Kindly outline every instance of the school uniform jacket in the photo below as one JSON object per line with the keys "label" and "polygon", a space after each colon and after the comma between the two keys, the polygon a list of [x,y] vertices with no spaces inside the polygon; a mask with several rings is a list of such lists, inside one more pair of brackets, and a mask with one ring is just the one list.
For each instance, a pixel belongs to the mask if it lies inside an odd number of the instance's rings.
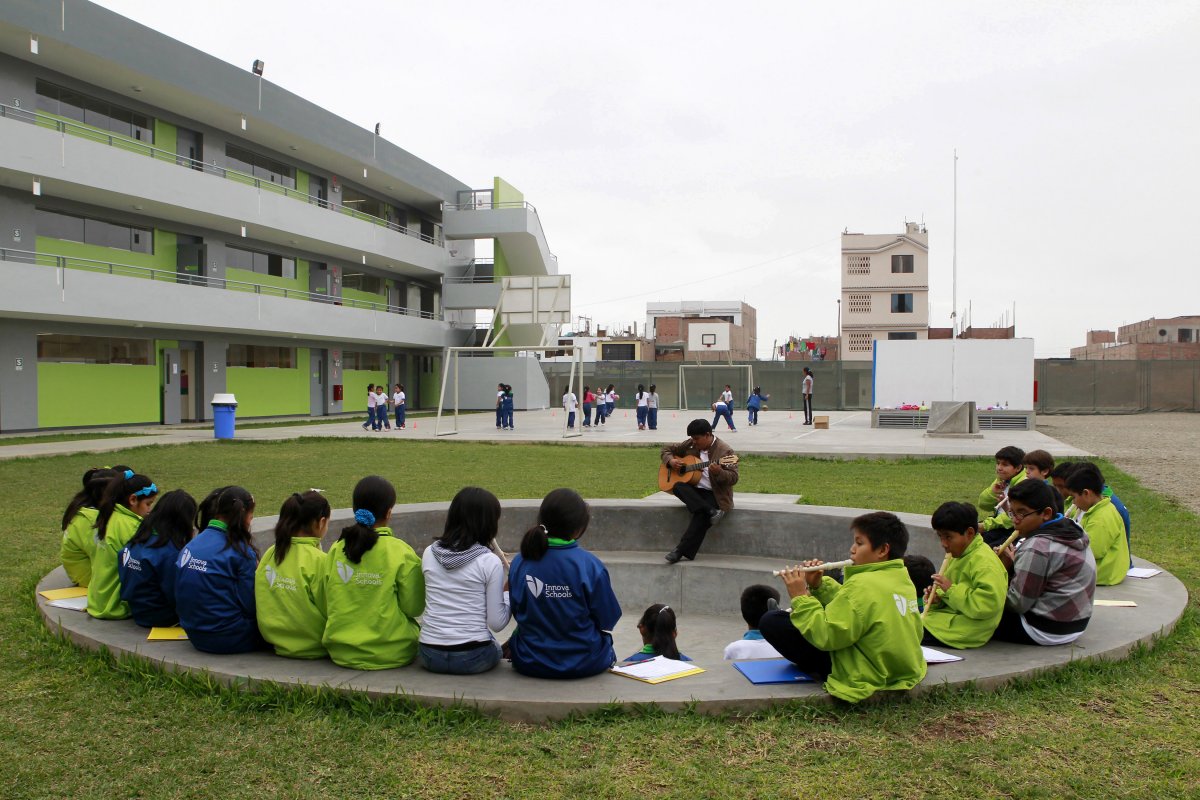
{"label": "school uniform jacket", "polygon": [[[735,464],[728,467],[722,466],[719,472],[714,473],[710,471],[710,478],[714,495],[720,509],[727,512],[734,508],[733,487],[738,482],[738,466]],[[667,465],[672,457],[694,456],[700,458],[700,451],[695,448],[690,438],[680,443],[664,447],[661,452],[662,463]],[[727,456],[734,455],[732,448],[722,440],[714,436],[708,455],[710,462],[716,462]]]}
{"label": "school uniform jacket", "polygon": [[139,527],[142,518],[126,507],[118,504],[109,520],[104,540],[97,540],[91,564],[91,578],[88,585],[87,610],[89,615],[102,619],[124,619],[130,616],[129,605],[121,599],[118,563],[120,553]]}
{"label": "school uniform jacket", "polygon": [[1123,582],[1130,563],[1130,553],[1123,520],[1113,502],[1107,497],[1103,497],[1083,514],[1079,523],[1087,533],[1091,549],[1096,561],[1096,585],[1115,585]]}
{"label": "school uniform jacket", "polygon": [[213,523],[199,534],[181,550],[177,564],[180,570],[176,584],[176,606],[181,624],[196,650],[213,653],[239,653],[258,649],[262,641],[257,628],[254,592],[254,574],[258,559],[252,548],[244,552],[229,545],[226,532]]}
{"label": "school uniform jacket", "polygon": [[319,538],[298,536],[293,538],[282,564],[276,564],[275,546],[269,547],[255,571],[254,589],[258,627],[263,638],[273,646],[277,655],[294,658],[313,659],[326,657],[327,653],[322,643],[326,620],[325,581],[327,577],[327,556],[321,549]]}
{"label": "school uniform jacket", "polygon": [[[1014,525],[1006,512],[997,510],[998,503],[990,491],[995,485],[994,481],[988,488],[981,492],[978,502],[978,506],[981,512],[980,521],[980,530],[989,531],[996,529],[1009,530],[1013,529]],[[1026,471],[1022,469],[1009,480],[1008,489],[1010,489],[1026,479]]]}
{"label": "school uniform jacket", "polygon": [[327,619],[322,641],[332,660],[341,666],[363,670],[374,670],[398,667],[411,663],[416,656],[419,627],[415,618],[424,612],[425,586],[420,559],[406,542],[393,537],[390,528],[376,528],[380,535],[375,545],[363,555],[359,563],[352,562],[345,554],[345,541],[334,543],[327,558],[325,579]]}
{"label": "school uniform jacket", "polygon": [[939,602],[931,607],[925,616],[924,628],[945,644],[960,649],[979,647],[989,641],[999,622],[1003,611],[1008,584],[1008,574],[1003,564],[980,535],[976,535],[961,556],[952,559],[944,574],[951,582],[950,588],[939,596]]}
{"label": "school uniform jacket", "polygon": [[563,545],[552,545],[540,560],[532,561],[517,555],[513,560],[510,571],[510,603],[518,627],[510,640],[513,667],[519,672],[537,677],[560,678],[586,677],[607,670],[616,661],[610,633],[620,619],[621,609],[612,589],[608,571],[599,559],[573,542]]}
{"label": "school uniform jacket", "polygon": [[901,558],[882,562],[846,568],[844,585],[825,576],[814,593],[791,598],[791,620],[806,640],[818,649],[830,652],[832,668],[824,687],[831,694],[849,702],[858,702],[881,690],[907,690],[919,683],[926,674],[926,663],[920,647],[923,629],[914,588]]}
{"label": "school uniform jacket", "polygon": [[60,559],[69,578],[79,587],[87,587],[91,577],[91,561],[95,551],[96,543],[94,526],[98,512],[96,508],[84,507],[72,519],[63,533],[60,551]]}
{"label": "school uniform jacket", "polygon": [[121,552],[118,566],[121,588],[121,598],[128,603],[133,620],[142,627],[173,626],[178,620],[175,603],[175,586],[178,573],[177,563],[180,549],[169,542],[157,547],[153,546],[159,538],[155,533],[150,541],[133,545],[127,545]]}

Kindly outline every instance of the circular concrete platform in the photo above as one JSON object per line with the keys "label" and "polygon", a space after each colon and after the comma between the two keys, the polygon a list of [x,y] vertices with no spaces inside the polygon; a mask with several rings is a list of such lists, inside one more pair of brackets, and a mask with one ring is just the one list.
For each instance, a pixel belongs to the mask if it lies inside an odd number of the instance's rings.
{"label": "circular concrete platform", "polygon": [[[781,586],[769,571],[804,558],[842,559],[849,546],[849,521],[863,510],[807,506],[738,497],[737,509],[710,534],[697,561],[670,566],[661,560],[686,525],[686,511],[669,496],[641,500],[592,500],[593,522],[581,543],[606,561],[625,613],[614,634],[618,658],[635,652],[642,644],[634,626],[643,609],[652,602],[666,602],[679,612],[679,646],[706,672],[655,686],[609,674],[573,681],[542,680],[519,675],[504,662],[492,672],[476,676],[440,676],[414,666],[371,673],[344,669],[327,660],[299,661],[262,653],[220,657],[198,652],[186,642],[147,642],[146,630],[129,621],[98,621],[83,613],[51,607],[38,595],[38,609],[48,626],[82,647],[138,656],[171,671],[203,673],[229,685],[252,686],[261,681],[319,686],[377,696],[402,695],[419,702],[444,705],[462,703],[511,721],[544,721],[624,703],[655,704],[670,711],[690,707],[706,712],[749,711],[796,699],[825,703],[830,698],[817,684],[754,686],[721,657],[724,646],[745,630],[737,606],[741,589],[754,582]],[[1120,659],[1134,646],[1170,632],[1187,606],[1187,591],[1177,579],[1165,572],[1149,580],[1128,579],[1117,587],[1098,587],[1096,599],[1135,600],[1136,608],[1097,607],[1087,632],[1072,646],[1043,648],[997,643],[959,653],[963,661],[932,666],[916,693],[938,685],[995,687],[1015,678],[1087,658]],[[397,506],[393,518],[394,531],[419,551],[441,532],[448,503]],[[516,551],[521,534],[533,523],[540,500],[505,500],[499,541],[506,551]],[[939,563],[942,554],[925,516],[900,514],[912,534],[910,550]],[[255,538],[261,552],[269,544],[274,517],[255,520]],[[61,567],[43,578],[38,591],[71,585]],[[352,515],[345,509],[334,512],[326,549]],[[1154,566],[1136,559],[1138,566]]]}

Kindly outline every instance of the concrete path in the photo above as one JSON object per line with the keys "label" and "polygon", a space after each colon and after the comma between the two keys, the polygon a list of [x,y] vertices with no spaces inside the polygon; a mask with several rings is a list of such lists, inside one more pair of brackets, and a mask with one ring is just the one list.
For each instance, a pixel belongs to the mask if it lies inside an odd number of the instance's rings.
{"label": "concrete path", "polygon": [[[1046,449],[1057,458],[1088,456],[1087,452],[1071,446],[1036,431],[984,431],[981,438],[955,439],[925,437],[923,430],[871,429],[869,411],[826,412],[831,422],[829,430],[817,430],[801,424],[802,419],[793,412],[775,411],[761,413],[759,426],[742,426],[730,433],[722,424],[717,436],[727,440],[739,453],[798,455],[832,459],[954,457],[989,457],[1004,445],[1015,445],[1025,450]],[[276,441],[307,437],[369,438],[499,442],[550,442],[587,446],[639,446],[682,441],[688,421],[707,414],[700,411],[661,411],[658,431],[638,431],[632,412],[618,409],[606,425],[578,429],[579,435],[567,438],[562,410],[517,412],[515,431],[497,431],[492,413],[475,413],[443,417],[440,427],[435,418],[411,419],[408,429],[379,432],[364,431],[360,420],[311,425],[241,429],[235,438],[250,441]],[[153,436],[37,443],[4,446],[0,436],[0,459],[82,452],[110,452],[139,446],[213,441],[211,428],[154,426],[129,430]]]}

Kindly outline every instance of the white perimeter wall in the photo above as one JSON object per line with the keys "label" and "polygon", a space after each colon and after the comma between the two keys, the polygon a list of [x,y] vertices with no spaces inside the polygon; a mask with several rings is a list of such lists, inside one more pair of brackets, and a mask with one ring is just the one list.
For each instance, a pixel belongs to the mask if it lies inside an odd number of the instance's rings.
{"label": "white perimeter wall", "polygon": [[1034,341],[1030,339],[986,340],[875,340],[874,408],[887,408],[907,404],[929,404],[935,401],[972,401],[983,407],[1007,404],[1008,408],[1016,410],[1032,410],[1034,406]]}

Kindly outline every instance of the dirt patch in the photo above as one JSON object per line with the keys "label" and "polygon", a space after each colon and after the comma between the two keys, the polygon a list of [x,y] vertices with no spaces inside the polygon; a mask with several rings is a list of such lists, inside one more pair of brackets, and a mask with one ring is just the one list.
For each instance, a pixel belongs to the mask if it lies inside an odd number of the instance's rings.
{"label": "dirt patch", "polygon": [[1200,475],[1200,414],[1184,413],[1153,413],[1147,414],[1116,416],[1038,416],[1037,423],[1039,432],[1104,457],[1154,490],[1173,497],[1194,511],[1200,514],[1200,494],[1197,490],[1195,476]]}

